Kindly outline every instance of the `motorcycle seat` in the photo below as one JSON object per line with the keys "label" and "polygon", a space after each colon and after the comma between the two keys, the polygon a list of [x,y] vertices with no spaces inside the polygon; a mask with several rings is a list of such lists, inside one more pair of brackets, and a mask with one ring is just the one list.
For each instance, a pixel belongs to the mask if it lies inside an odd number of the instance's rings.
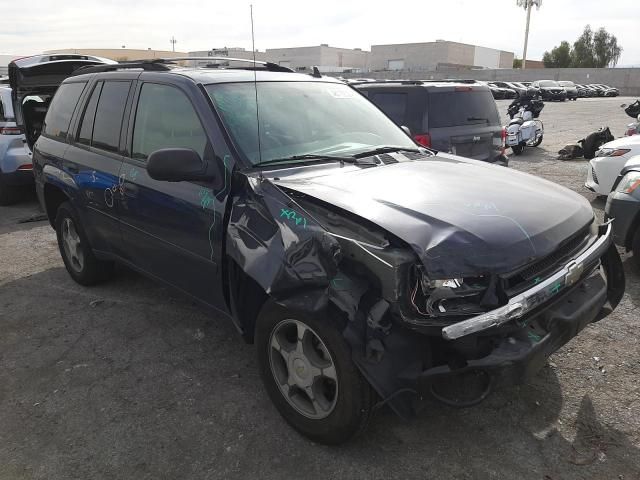
{"label": "motorcycle seat", "polygon": [[510,121],[509,125],[513,125],[516,124],[521,125],[524,123],[524,119],[520,117],[516,117]]}

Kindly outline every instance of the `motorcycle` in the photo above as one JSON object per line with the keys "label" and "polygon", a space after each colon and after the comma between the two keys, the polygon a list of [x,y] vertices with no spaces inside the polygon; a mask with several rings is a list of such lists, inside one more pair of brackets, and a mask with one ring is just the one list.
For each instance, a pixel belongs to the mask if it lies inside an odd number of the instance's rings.
{"label": "motorcycle", "polygon": [[527,146],[532,147],[537,147],[542,143],[544,132],[544,127],[542,122],[538,118],[544,106],[543,101],[536,97],[528,95],[515,100],[508,108],[507,112],[511,120],[506,128],[506,146],[511,148],[515,155],[520,155]]}
{"label": "motorcycle", "polygon": [[629,105],[623,104],[621,106],[625,111],[627,115],[635,119],[635,121],[627,125],[625,133],[626,136],[630,136],[640,134],[640,100],[635,100],[637,101]]}

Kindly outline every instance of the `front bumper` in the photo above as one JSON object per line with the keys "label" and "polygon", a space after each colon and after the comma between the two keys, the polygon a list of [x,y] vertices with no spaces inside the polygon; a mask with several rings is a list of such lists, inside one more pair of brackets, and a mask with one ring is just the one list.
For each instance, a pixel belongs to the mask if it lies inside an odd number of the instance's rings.
{"label": "front bumper", "polygon": [[420,390],[429,391],[431,386],[436,382],[443,379],[460,378],[466,374],[479,372],[488,376],[490,389],[502,386],[520,384],[530,378],[544,366],[548,357],[574,337],[590,323],[602,319],[599,315],[608,298],[606,281],[598,274],[594,274],[572,289],[539,313],[518,323],[522,328],[499,340],[496,347],[488,355],[478,359],[467,360],[462,368],[452,368],[448,365],[440,365],[422,372],[420,376]]}
{"label": "front bumper", "polygon": [[612,225],[613,231],[613,240],[615,244],[629,249],[636,217],[640,212],[640,200],[631,195],[614,191],[609,194],[605,209],[605,219],[613,219]]}
{"label": "front bumper", "polygon": [[612,242],[612,227],[610,223],[600,226],[600,234],[591,245],[555,273],[526,291],[510,299],[507,304],[494,310],[448,326],[442,329],[443,338],[451,340],[499,326],[511,321],[522,317],[548,301],[562,290],[575,284],[598,263],[600,258],[608,249]]}

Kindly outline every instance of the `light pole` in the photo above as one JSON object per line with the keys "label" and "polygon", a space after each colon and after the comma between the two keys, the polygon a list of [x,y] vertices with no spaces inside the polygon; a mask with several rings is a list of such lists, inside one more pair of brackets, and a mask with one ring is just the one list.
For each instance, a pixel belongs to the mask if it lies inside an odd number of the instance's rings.
{"label": "light pole", "polygon": [[172,51],[175,52],[175,45],[177,42],[177,41],[174,37],[173,35],[171,39],[170,38],[170,42],[172,45]]}
{"label": "light pole", "polygon": [[538,10],[541,6],[542,0],[517,0],[517,5],[522,7],[526,9],[527,13],[524,44],[523,56],[522,63],[522,69],[526,69],[526,64],[528,41],[529,28],[530,22],[531,10],[534,4]]}

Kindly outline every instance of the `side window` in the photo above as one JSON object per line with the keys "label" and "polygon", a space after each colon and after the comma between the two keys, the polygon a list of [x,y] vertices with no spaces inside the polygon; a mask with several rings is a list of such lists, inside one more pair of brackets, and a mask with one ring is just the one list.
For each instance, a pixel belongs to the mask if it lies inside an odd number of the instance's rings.
{"label": "side window", "polygon": [[172,86],[149,83],[145,83],[141,90],[136,113],[133,135],[132,158],[144,160],[154,151],[164,148],[191,148],[205,159],[205,151],[208,145],[206,134],[194,109],[187,96],[180,90]]}
{"label": "side window", "polygon": [[80,83],[72,83],[62,84],[58,89],[48,109],[44,123],[43,132],[46,136],[57,138],[65,140],[69,129],[70,121],[80,96],[87,82]]}
{"label": "side window", "polygon": [[96,85],[87,104],[81,121],[80,128],[76,141],[81,144],[89,146],[91,144],[91,140],[97,104],[100,94],[102,88],[103,82],[96,83]]}
{"label": "side window", "polygon": [[117,152],[119,144],[123,115],[130,86],[130,82],[126,81],[105,81],[102,87],[96,110],[93,131],[92,142],[92,146],[110,152]]}
{"label": "side window", "polygon": [[376,93],[370,95],[371,101],[375,104],[393,120],[398,125],[403,125],[406,123],[405,119],[407,107],[407,93]]}

